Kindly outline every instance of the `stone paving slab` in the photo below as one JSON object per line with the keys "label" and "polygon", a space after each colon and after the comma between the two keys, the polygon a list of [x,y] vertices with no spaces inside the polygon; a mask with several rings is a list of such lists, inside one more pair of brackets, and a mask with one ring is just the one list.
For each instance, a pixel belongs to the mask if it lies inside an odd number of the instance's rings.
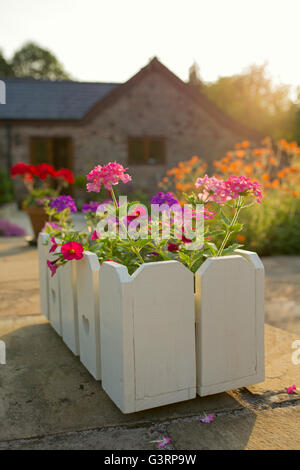
{"label": "stone paving slab", "polygon": [[300,431],[299,427],[300,417],[300,406],[294,406],[263,411],[255,413],[248,410],[243,413],[239,413],[221,416],[216,416],[214,421],[209,424],[199,422],[184,422],[167,425],[167,435],[171,437],[173,446],[178,450],[241,450],[245,449],[252,450],[300,450]]}
{"label": "stone paving slab", "polygon": [[184,416],[191,416],[208,411],[242,409],[240,402],[227,393],[201,398],[127,415],[122,414],[101,388],[100,382],[95,381],[78,359],[70,352],[61,339],[43,317],[31,316],[4,319],[0,319],[0,339],[5,340],[7,351],[7,364],[0,369],[1,400],[0,405],[0,422],[5,422],[5,426],[0,426],[0,440],[24,438],[60,432],[95,428],[107,426],[133,425],[163,421]]}
{"label": "stone paving slab", "polygon": [[[224,413],[240,411],[251,407],[252,403],[247,394],[237,391],[209,396],[127,415],[122,414],[102,389],[100,383],[95,381],[78,359],[70,352],[61,339],[42,316],[6,318],[0,319],[0,339],[5,341],[7,349],[7,364],[0,367],[0,422],[5,424],[0,426],[0,440],[19,439],[64,432],[115,426],[133,426],[165,422],[176,419],[203,415],[203,413]],[[287,344],[289,346],[294,336],[266,325],[267,351],[266,359],[267,367],[267,379],[264,384],[248,388],[251,394],[268,404],[272,404],[270,399],[282,391],[284,401],[299,399],[299,395],[289,396],[285,393],[285,388],[293,383],[300,384],[300,366],[294,366],[287,356]],[[273,394],[273,371],[280,367]],[[275,343],[277,355],[268,356]],[[287,358],[281,367],[281,357]]]}

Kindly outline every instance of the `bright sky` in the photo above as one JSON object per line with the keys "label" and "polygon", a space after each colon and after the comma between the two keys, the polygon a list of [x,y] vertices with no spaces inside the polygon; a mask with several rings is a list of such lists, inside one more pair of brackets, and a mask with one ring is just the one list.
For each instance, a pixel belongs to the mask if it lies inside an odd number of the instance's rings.
{"label": "bright sky", "polygon": [[155,55],[168,67],[185,81],[188,76],[188,69],[194,60],[198,62],[203,79],[207,81],[215,80],[218,76],[235,74],[252,63],[261,64],[267,60],[269,64],[269,71],[276,80],[300,86],[299,36],[300,0],[0,0],[0,47],[8,58],[26,41],[32,40],[53,51],[75,79],[86,81],[104,81],[121,82],[131,77]]}

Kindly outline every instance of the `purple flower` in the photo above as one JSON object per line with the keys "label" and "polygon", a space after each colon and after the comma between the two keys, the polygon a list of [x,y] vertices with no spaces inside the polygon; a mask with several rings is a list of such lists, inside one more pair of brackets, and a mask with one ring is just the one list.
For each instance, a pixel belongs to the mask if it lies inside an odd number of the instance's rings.
{"label": "purple flower", "polygon": [[91,201],[89,202],[84,204],[82,208],[82,213],[89,212],[96,212],[98,207],[100,204],[100,202],[96,201]]}
{"label": "purple flower", "polygon": [[151,204],[160,204],[158,205],[166,204],[170,207],[175,204],[179,204],[178,200],[176,199],[175,198],[173,194],[169,192],[168,193],[158,192],[157,195],[152,197]]}
{"label": "purple flower", "polygon": [[203,423],[212,423],[210,422],[214,421],[214,414],[210,414],[206,415],[206,414],[200,418],[200,421]]}
{"label": "purple flower", "polygon": [[71,213],[76,212],[77,210],[74,199],[70,196],[66,195],[62,195],[52,199],[50,203],[50,207],[51,209],[55,209],[57,212],[61,212],[66,209],[69,208]]}
{"label": "purple flower", "polygon": [[16,225],[5,219],[0,219],[0,236],[21,236],[25,235],[25,232],[21,226]]}

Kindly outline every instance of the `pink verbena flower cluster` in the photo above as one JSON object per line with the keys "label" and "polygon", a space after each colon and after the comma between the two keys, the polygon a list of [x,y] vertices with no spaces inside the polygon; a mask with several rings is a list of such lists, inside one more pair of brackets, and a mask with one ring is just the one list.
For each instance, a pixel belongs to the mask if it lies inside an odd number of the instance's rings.
{"label": "pink verbena flower cluster", "polygon": [[209,177],[206,174],[205,176],[196,180],[195,186],[200,189],[199,198],[202,202],[208,202],[212,201],[219,204],[223,204],[230,200],[231,198],[225,185],[224,180],[214,177]]}
{"label": "pink verbena flower cluster", "polygon": [[111,190],[113,185],[118,184],[120,180],[124,183],[131,181],[131,176],[125,173],[126,169],[122,165],[115,162],[111,162],[104,166],[99,165],[94,168],[87,176],[88,183],[87,184],[87,192],[99,192],[101,188],[102,183],[107,190]]}
{"label": "pink verbena flower cluster", "polygon": [[261,198],[262,200],[263,194],[262,185],[256,181],[252,181],[248,178],[243,176],[237,176],[231,175],[225,182],[226,187],[232,199],[236,199],[240,195],[245,195],[252,190],[254,196],[255,196],[258,203],[261,203]]}
{"label": "pink verbena flower cluster", "polygon": [[198,196],[201,201],[205,203],[210,201],[223,205],[228,201],[236,198],[241,195],[247,195],[247,193],[252,192],[258,203],[261,203],[262,195],[263,195],[262,186],[257,182],[243,176],[231,176],[226,180],[221,179],[214,177],[209,177],[206,174],[205,176],[196,180],[195,186],[201,190]]}

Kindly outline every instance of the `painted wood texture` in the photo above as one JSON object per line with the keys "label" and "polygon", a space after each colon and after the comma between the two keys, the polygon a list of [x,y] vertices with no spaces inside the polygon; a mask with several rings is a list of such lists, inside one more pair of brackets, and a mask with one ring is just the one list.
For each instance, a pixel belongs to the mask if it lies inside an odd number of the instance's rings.
{"label": "painted wood texture", "polygon": [[[54,276],[52,276],[49,267],[48,270],[48,277],[49,295],[48,300],[49,298],[49,319],[52,326],[61,337],[63,333],[62,326],[61,303],[60,280],[60,267],[56,272]],[[52,253],[48,254],[48,258],[50,261],[54,260]]]}
{"label": "painted wood texture", "polygon": [[78,319],[80,360],[96,380],[101,380],[101,374],[100,341],[100,325],[99,302],[99,270],[100,266],[97,256],[93,253],[86,251],[82,259],[76,262]]}
{"label": "painted wood texture", "polygon": [[79,355],[80,351],[79,342],[78,317],[77,298],[76,261],[70,261],[59,268],[60,272],[60,281],[61,303],[62,327],[62,334],[64,342],[75,355]]}
{"label": "painted wood texture", "polygon": [[196,320],[196,352],[197,374],[197,393],[201,396],[217,393],[256,383],[264,380],[264,267],[256,254],[239,250],[239,254],[218,258],[208,258],[196,273],[196,291],[195,298]]}
{"label": "painted wood texture", "polygon": [[102,387],[124,414],[194,398],[196,393],[194,298],[193,291],[193,275],[180,263],[176,261],[143,264],[131,277],[126,267],[112,262],[105,262],[100,269],[101,328],[100,335],[102,370]]}
{"label": "painted wood texture", "polygon": [[41,313],[49,320],[49,294],[48,277],[48,273],[49,269],[47,265],[47,261],[49,249],[48,240],[49,242],[49,235],[45,233],[40,232],[38,236],[38,251],[39,273],[40,295],[40,303]]}

